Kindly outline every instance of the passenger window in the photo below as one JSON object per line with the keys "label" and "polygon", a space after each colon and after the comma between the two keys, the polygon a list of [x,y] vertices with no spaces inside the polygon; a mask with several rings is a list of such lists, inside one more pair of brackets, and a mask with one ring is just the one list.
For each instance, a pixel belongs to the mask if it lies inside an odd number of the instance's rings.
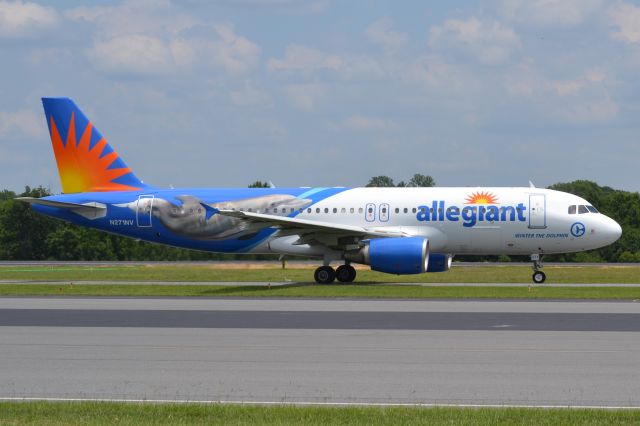
{"label": "passenger window", "polygon": [[276,208],[273,209],[274,214],[276,214],[278,211],[278,209]]}
{"label": "passenger window", "polygon": [[341,208],[341,212],[342,214],[346,213],[346,208]]}
{"label": "passenger window", "polygon": [[395,212],[397,215],[400,211],[400,209],[399,208],[395,208]]}
{"label": "passenger window", "polygon": [[325,208],[324,211],[325,214],[329,213],[329,209],[327,208]]}
{"label": "passenger window", "polygon": [[588,213],[588,210],[585,205],[579,205],[578,208],[578,212],[579,214],[583,214]]}
{"label": "passenger window", "polygon": [[589,211],[593,213],[599,213],[597,209],[594,206],[588,205],[586,206]]}
{"label": "passenger window", "polygon": [[408,213],[408,208],[405,207],[403,210],[405,214]]}
{"label": "passenger window", "polygon": [[418,210],[414,207],[413,209],[412,207],[412,213],[416,213],[417,211]]}
{"label": "passenger window", "polygon": [[316,213],[320,213],[321,209],[320,211],[320,208],[316,208]]}
{"label": "passenger window", "polygon": [[358,210],[358,213],[361,214],[363,213],[363,209],[361,206]]}
{"label": "passenger window", "polygon": [[311,207],[310,209],[309,207],[307,210],[307,213],[311,213],[312,211]]}
{"label": "passenger window", "polygon": [[337,208],[333,208],[333,212],[334,214],[337,213]]}
{"label": "passenger window", "polygon": [[350,213],[352,213],[353,215],[354,211],[354,208],[352,208],[354,207],[350,208]]}
{"label": "passenger window", "polygon": [[578,206],[574,205],[572,205],[568,207],[568,214],[576,214],[576,207]]}

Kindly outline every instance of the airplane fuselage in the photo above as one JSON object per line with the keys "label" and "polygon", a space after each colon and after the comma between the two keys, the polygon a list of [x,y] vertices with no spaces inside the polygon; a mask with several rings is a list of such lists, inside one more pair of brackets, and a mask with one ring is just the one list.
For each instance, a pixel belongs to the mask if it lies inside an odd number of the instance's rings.
{"label": "airplane fuselage", "polygon": [[[334,224],[357,226],[374,231],[399,233],[428,238],[431,252],[458,254],[494,254],[521,255],[575,252],[601,247],[614,241],[620,236],[620,227],[616,222],[602,214],[589,211],[581,214],[579,206],[590,206],[588,202],[574,195],[552,190],[533,188],[276,188],[254,189],[182,189],[84,193],[47,197],[47,199],[78,204],[100,203],[106,207],[101,217],[85,217],[77,212],[38,205],[33,206],[39,212],[82,225],[146,241],[199,250],[233,253],[275,253],[341,259],[330,232],[317,244],[304,243],[304,232],[292,233],[266,223],[248,224],[239,219],[218,214],[214,210],[234,210]],[[576,206],[575,213],[569,214],[570,206]]]}

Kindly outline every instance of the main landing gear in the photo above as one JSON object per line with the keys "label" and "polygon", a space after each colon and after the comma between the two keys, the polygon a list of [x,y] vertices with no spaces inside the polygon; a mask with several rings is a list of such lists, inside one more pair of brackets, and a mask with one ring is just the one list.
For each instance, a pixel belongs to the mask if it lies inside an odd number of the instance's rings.
{"label": "main landing gear", "polygon": [[356,271],[354,267],[349,264],[340,265],[335,271],[331,266],[322,266],[316,269],[314,273],[314,278],[317,283],[322,284],[332,284],[336,279],[340,282],[345,283],[353,282],[356,277]]}
{"label": "main landing gear", "polygon": [[543,283],[546,279],[546,274],[540,270],[543,268],[541,255],[537,254],[531,254],[531,260],[533,263],[533,273],[532,278],[534,283],[539,284]]}

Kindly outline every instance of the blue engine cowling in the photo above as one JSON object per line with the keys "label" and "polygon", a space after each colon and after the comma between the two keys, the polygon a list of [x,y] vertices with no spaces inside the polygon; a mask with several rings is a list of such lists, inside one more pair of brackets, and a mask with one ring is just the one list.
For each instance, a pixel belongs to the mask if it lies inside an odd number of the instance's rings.
{"label": "blue engine cowling", "polygon": [[451,268],[453,257],[454,256],[450,254],[430,253],[429,258],[427,272],[443,272],[447,271]]}
{"label": "blue engine cowling", "polygon": [[367,253],[365,255],[365,263],[369,264],[372,270],[388,273],[397,274],[417,274],[426,272],[429,265],[429,244],[427,239],[422,237],[404,237],[402,238],[385,238],[373,239],[369,241]]}

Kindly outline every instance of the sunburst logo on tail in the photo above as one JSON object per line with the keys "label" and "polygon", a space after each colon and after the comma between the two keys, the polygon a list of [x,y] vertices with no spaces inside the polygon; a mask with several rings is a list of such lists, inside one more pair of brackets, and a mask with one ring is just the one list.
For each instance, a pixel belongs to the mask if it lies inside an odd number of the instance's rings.
{"label": "sunburst logo on tail", "polygon": [[109,168],[119,157],[115,150],[102,155],[107,144],[106,140],[102,138],[91,147],[90,144],[93,130],[93,126],[90,121],[83,130],[79,141],[76,136],[74,113],[72,111],[65,144],[63,142],[53,117],[50,115],[50,125],[51,137],[55,156],[61,179],[63,193],[65,193],[137,190],[138,188],[114,182],[115,180],[132,172],[129,167],[115,168]]}
{"label": "sunburst logo on tail", "polygon": [[497,204],[498,200],[496,196],[489,192],[475,192],[466,197],[466,204]]}

